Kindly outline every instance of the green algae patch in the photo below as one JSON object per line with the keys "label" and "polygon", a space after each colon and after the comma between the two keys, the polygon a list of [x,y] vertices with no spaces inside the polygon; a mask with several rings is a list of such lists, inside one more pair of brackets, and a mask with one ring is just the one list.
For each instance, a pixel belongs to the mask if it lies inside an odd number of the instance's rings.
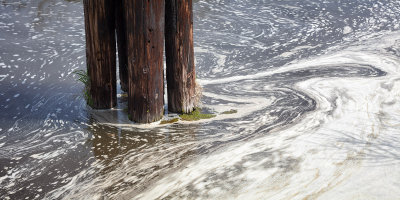
{"label": "green algae patch", "polygon": [[237,110],[233,109],[230,109],[232,110],[222,112],[221,114],[233,114],[237,113]]}
{"label": "green algae patch", "polygon": [[162,120],[160,123],[160,125],[170,124],[175,123],[179,121],[179,118],[172,118],[174,119],[166,120]]}
{"label": "green algae patch", "polygon": [[188,114],[185,114],[179,115],[180,118],[185,121],[197,121],[203,119],[208,119],[216,117],[216,115],[211,114],[207,114],[201,113],[201,109],[200,108],[196,108],[194,111]]}

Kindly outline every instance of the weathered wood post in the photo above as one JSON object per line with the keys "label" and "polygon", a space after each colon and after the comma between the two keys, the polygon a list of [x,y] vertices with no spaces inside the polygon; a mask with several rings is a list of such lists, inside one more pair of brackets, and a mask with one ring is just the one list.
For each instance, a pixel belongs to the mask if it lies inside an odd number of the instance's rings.
{"label": "weathered wood post", "polygon": [[90,78],[89,85],[90,83],[88,104],[97,109],[106,109],[114,107],[116,104],[116,58],[115,31],[114,0],[84,0],[85,29],[86,33],[86,44],[87,64],[88,74]]}
{"label": "weathered wood post", "polygon": [[163,96],[164,92],[163,63],[164,25],[164,0],[124,0],[124,6],[126,19],[128,62],[129,79],[128,108],[131,119],[136,122],[143,123],[148,123],[156,121],[162,118],[164,111],[164,100]]}
{"label": "weathered wood post", "polygon": [[121,89],[126,92],[128,92],[128,58],[126,35],[126,29],[125,27],[126,25],[124,13],[123,0],[115,0],[115,7],[116,9],[115,14],[117,39],[118,53],[119,69],[119,73]]}
{"label": "weathered wood post", "polygon": [[172,112],[185,113],[192,112],[195,105],[196,86],[195,77],[196,79],[194,60],[193,37],[193,25],[192,0],[166,0],[165,11],[165,36],[166,58],[166,72],[168,96],[168,110]]}

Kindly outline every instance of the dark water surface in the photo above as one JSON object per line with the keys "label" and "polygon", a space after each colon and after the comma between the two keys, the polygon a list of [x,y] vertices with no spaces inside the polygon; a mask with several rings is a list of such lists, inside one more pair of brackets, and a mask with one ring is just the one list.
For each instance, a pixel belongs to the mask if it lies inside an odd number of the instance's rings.
{"label": "dark water surface", "polygon": [[[194,123],[180,123],[169,125],[119,125],[115,122],[126,122],[127,117],[121,110],[124,104],[121,95],[118,110],[101,112],[88,109],[82,95],[83,85],[75,80],[73,71],[86,68],[83,8],[82,2],[77,0],[0,0],[0,199],[182,199],[244,199],[362,199],[371,198],[392,199],[400,197],[400,81],[400,0],[331,0],[202,0],[194,2],[194,38],[198,82],[203,86],[203,106],[219,115],[215,118]],[[234,108],[238,113],[228,115],[218,114]]]}

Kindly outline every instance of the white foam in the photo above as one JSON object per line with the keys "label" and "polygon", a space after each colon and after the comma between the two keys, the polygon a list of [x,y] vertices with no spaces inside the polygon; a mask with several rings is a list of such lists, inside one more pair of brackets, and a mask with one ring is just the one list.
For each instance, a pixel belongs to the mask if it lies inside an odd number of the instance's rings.
{"label": "white foam", "polygon": [[347,26],[345,26],[343,30],[343,34],[348,34],[352,32],[353,30],[351,27]]}
{"label": "white foam", "polygon": [[[175,199],[181,195],[198,199],[262,199],[266,197],[270,199],[305,199],[310,198],[333,199],[344,199],[356,197],[358,199],[396,199],[400,194],[399,184],[400,176],[399,165],[400,147],[400,129],[398,125],[400,106],[398,99],[400,95],[400,59],[388,55],[363,51],[363,46],[351,48],[329,56],[323,56],[306,62],[284,67],[288,69],[327,64],[354,63],[372,65],[386,71],[388,76],[372,78],[316,78],[297,83],[296,88],[308,94],[317,101],[317,108],[299,123],[287,129],[276,131],[250,141],[239,142],[190,163],[184,168],[166,176],[142,193],[136,196],[135,199],[163,199],[171,195]],[[374,42],[382,46],[391,46],[396,39],[400,39],[399,35]],[[262,76],[269,73],[262,73],[251,76],[241,77],[243,79]],[[235,80],[226,78],[223,82]]]}

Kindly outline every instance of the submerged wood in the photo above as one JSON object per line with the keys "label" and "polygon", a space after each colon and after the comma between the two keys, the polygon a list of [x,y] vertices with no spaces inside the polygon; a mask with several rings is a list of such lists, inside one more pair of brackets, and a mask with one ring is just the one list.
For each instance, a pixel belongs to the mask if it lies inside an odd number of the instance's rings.
{"label": "submerged wood", "polygon": [[156,121],[162,118],[164,111],[164,97],[163,99],[164,89],[163,62],[164,32],[164,0],[134,0],[130,1],[124,1],[127,39],[129,85],[128,100],[128,112],[132,120],[139,123],[148,123]]}
{"label": "submerged wood", "polygon": [[86,33],[86,47],[88,76],[90,77],[89,86],[90,103],[93,108],[100,109],[108,109],[114,107],[116,104],[116,62],[115,27],[115,20],[114,11],[115,5],[113,0],[84,0],[85,29]]}
{"label": "submerged wood", "polygon": [[166,70],[168,97],[168,110],[172,112],[184,113],[188,113],[192,112],[195,106],[195,99],[196,91],[194,55],[193,42],[193,25],[192,0],[166,0],[165,11],[165,36],[166,58]]}

